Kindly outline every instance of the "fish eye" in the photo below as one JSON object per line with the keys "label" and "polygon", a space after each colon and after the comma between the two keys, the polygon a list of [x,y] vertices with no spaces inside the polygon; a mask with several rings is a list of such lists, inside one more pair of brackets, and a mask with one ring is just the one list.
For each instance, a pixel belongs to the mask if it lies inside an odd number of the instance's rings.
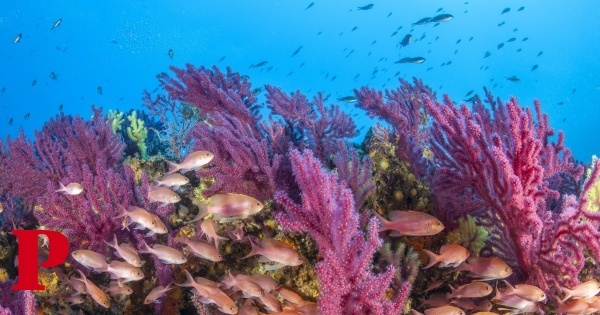
{"label": "fish eye", "polygon": [[437,226],[441,226],[441,222],[439,220],[436,224]]}
{"label": "fish eye", "polygon": [[234,309],[234,307],[232,305],[230,308],[230,311],[233,311]]}
{"label": "fish eye", "polygon": [[510,268],[508,267],[506,267],[505,270],[505,272],[508,272],[506,273],[510,272]]}
{"label": "fish eye", "polygon": [[222,256],[220,255],[216,256],[219,258],[222,258]]}
{"label": "fish eye", "polygon": [[545,298],[545,294],[543,292],[541,295],[542,298]]}

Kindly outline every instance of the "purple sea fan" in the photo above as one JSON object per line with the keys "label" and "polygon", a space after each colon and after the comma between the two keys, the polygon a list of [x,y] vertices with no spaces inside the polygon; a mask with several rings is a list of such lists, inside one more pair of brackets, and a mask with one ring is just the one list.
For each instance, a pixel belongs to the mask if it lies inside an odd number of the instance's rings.
{"label": "purple sea fan", "polygon": [[92,121],[86,121],[79,116],[73,117],[60,114],[45,124],[41,131],[35,133],[35,142],[31,142],[22,134],[14,140],[8,140],[4,148],[4,154],[0,156],[5,161],[0,163],[0,191],[7,191],[10,196],[14,197],[23,198],[26,205],[33,205],[39,194],[39,190],[51,183],[55,189],[59,189],[59,182],[69,177],[76,182],[82,179],[82,165],[87,165],[94,174],[101,173],[104,169],[115,167],[122,157],[124,145],[118,136],[113,134],[109,123],[101,113],[101,109],[93,107],[94,117]]}
{"label": "purple sea fan", "polygon": [[16,281],[9,280],[4,282],[0,282],[0,315],[32,315],[36,314],[36,304],[35,297],[32,291],[27,290],[19,291],[13,291],[12,288]]}
{"label": "purple sea fan", "polygon": [[357,106],[366,110],[369,116],[382,119],[389,123],[394,132],[391,140],[396,146],[396,154],[399,159],[411,163],[413,170],[420,179],[428,179],[431,171],[431,165],[423,156],[423,149],[426,144],[427,133],[424,96],[435,98],[435,93],[420,80],[415,78],[413,85],[400,78],[400,86],[395,90],[386,90],[385,94],[372,88],[364,87],[354,91],[358,101]]}
{"label": "purple sea fan", "polygon": [[293,232],[306,232],[316,241],[321,261],[317,263],[316,270],[320,284],[319,308],[322,314],[400,314],[412,287],[409,282],[404,282],[393,300],[389,300],[386,294],[396,271],[395,266],[389,266],[384,274],[374,274],[369,270],[374,253],[381,244],[377,230],[377,223],[375,219],[371,220],[365,234],[359,224],[359,215],[356,210],[352,193],[343,182],[340,182],[335,174],[327,171],[321,167],[321,163],[309,149],[302,153],[292,149],[290,156],[292,167],[301,195],[301,204],[296,203],[285,191],[277,191],[275,199],[286,210],[277,214],[277,219],[284,229]]}
{"label": "purple sea fan", "polygon": [[[574,284],[583,266],[583,251],[587,246],[597,258],[598,241],[585,235],[596,235],[600,221],[595,214],[579,211],[577,216],[573,215],[571,197],[567,198],[562,209],[556,213],[550,212],[549,201],[561,198],[559,192],[552,189],[550,183],[557,176],[570,176],[576,182],[584,169],[574,163],[569,150],[563,145],[564,137],[561,132],[555,144],[548,139],[554,132],[549,126],[547,116],[542,114],[539,102],[535,102],[536,120],[531,110],[520,107],[514,98],[505,104],[493,102],[491,112],[478,101],[471,112],[464,104],[457,108],[446,95],[443,105],[427,97],[425,105],[433,120],[431,141],[430,145],[437,168],[431,187],[438,202],[438,217],[446,223],[451,223],[454,219],[468,214],[481,218],[480,222],[492,230],[490,244],[493,255],[504,259],[515,271],[515,277],[537,285],[548,292],[551,287]],[[586,225],[578,225],[579,233],[567,233],[559,227],[575,224],[581,218],[585,218]],[[577,239],[580,243],[575,247],[565,246],[567,239]],[[488,101],[494,100],[488,95]]]}

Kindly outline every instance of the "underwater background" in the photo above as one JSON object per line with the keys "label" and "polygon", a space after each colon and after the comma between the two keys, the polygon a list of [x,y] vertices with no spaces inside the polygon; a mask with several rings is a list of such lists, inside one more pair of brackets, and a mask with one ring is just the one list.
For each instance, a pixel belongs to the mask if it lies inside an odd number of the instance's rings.
{"label": "underwater background", "polygon": [[[573,1],[499,1],[489,2],[467,1],[413,1],[376,3],[371,10],[357,10],[366,3],[354,1],[315,1],[313,6],[307,9],[311,2],[285,1],[253,2],[207,1],[171,3],[167,1],[147,2],[114,1],[82,3],[73,1],[43,2],[31,1],[5,2],[0,17],[0,65],[3,74],[0,79],[1,134],[15,136],[21,127],[29,134],[57,112],[62,103],[64,113],[91,116],[90,104],[119,109],[140,108],[142,90],[154,90],[157,85],[155,75],[167,71],[170,65],[182,67],[186,64],[226,67],[250,76],[254,85],[274,84],[287,91],[300,90],[310,96],[319,91],[333,95],[331,100],[351,94],[353,89],[365,85],[377,88],[394,88],[398,78],[420,78],[439,93],[446,93],[458,101],[471,90],[480,93],[484,85],[503,98],[516,95],[523,104],[531,104],[534,98],[540,100],[553,125],[567,134],[566,142],[579,160],[589,160],[592,154],[598,154],[599,140],[594,135],[600,132],[595,107],[600,101],[599,58],[597,51],[600,35],[595,31],[600,25],[595,15],[600,5],[596,0]],[[410,26],[419,19],[439,13],[451,13],[455,18],[447,23]],[[393,64],[405,56],[427,58],[423,64]],[[359,126],[371,126],[369,122],[350,103],[345,110],[359,113],[356,119]],[[412,34],[414,43],[400,49],[398,44],[406,34]],[[262,61],[268,61],[267,67],[247,68]],[[521,80],[518,84],[505,79],[514,75]],[[13,45],[13,38],[22,33],[22,41]],[[59,17],[63,20],[58,28],[50,30]],[[290,57],[300,47],[298,54]]]}
{"label": "underwater background", "polygon": [[[365,1],[203,1],[3,2],[0,19],[0,314],[421,314],[588,314],[600,311],[600,158],[598,103],[600,99],[599,1],[556,1]],[[21,229],[59,231],[71,248],[64,264],[40,269],[39,280],[45,290],[16,290]],[[40,262],[51,256],[48,236],[39,238],[38,250]]]}

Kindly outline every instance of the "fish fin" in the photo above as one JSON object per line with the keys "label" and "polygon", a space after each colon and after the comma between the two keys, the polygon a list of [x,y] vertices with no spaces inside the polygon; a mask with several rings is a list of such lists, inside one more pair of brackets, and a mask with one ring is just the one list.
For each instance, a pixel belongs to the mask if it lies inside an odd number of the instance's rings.
{"label": "fish fin", "polygon": [[427,269],[439,262],[438,260],[439,256],[432,252],[426,249],[423,250],[423,251],[429,258],[428,264],[424,267],[421,269]]}
{"label": "fish fin", "polygon": [[126,208],[120,204],[117,204],[118,209],[120,210],[120,214],[119,215],[114,217],[115,219],[119,218],[126,217],[128,216],[128,212]]}
{"label": "fish fin", "polygon": [[138,253],[152,253],[152,248],[149,247],[145,241],[146,240],[142,240],[142,246],[143,246],[141,250],[138,251]]}
{"label": "fish fin", "polygon": [[184,271],[186,275],[186,280],[184,283],[178,284],[176,283],[177,286],[184,287],[192,287],[195,282],[195,281],[192,276],[187,269],[184,269]]}
{"label": "fish fin", "polygon": [[250,245],[251,243],[252,248],[250,253],[241,259],[245,259],[255,255],[260,255],[260,252],[262,249],[253,243],[251,239],[249,239]]}
{"label": "fish fin", "polygon": [[390,221],[386,219],[378,213],[376,211],[372,210],[373,214],[377,217],[380,223],[380,227],[378,228],[378,232],[381,232],[389,229],[386,227],[391,223]]}
{"label": "fish fin", "polygon": [[166,161],[166,162],[169,167],[169,171],[164,174],[167,175],[177,172],[180,168],[180,165],[176,163],[168,161]]}
{"label": "fish fin", "polygon": [[106,244],[112,248],[115,249],[119,246],[118,245],[116,234],[113,234],[113,238],[111,242],[104,241],[105,243]]}
{"label": "fish fin", "polygon": [[505,284],[506,285],[506,289],[503,293],[510,295],[513,295],[516,289],[507,281],[506,280],[502,280]]}
{"label": "fish fin", "polygon": [[66,191],[66,187],[61,183],[63,182],[59,182],[60,187],[57,191],[56,189],[55,192],[62,192]]}
{"label": "fish fin", "polygon": [[195,198],[192,198],[192,200],[193,204],[197,206],[199,211],[197,215],[191,220],[185,223],[191,223],[199,221],[205,217],[208,213],[208,209],[206,204],[199,200]]}
{"label": "fish fin", "polygon": [[149,231],[146,235],[145,233],[145,237],[150,237],[156,234],[154,231]]}
{"label": "fish fin", "polygon": [[564,303],[567,300],[572,297],[573,292],[569,289],[568,288],[560,287],[561,291],[565,293],[565,296],[560,301]]}
{"label": "fish fin", "polygon": [[395,231],[392,231],[389,235],[393,237],[399,237],[404,236],[404,234],[394,230]]}

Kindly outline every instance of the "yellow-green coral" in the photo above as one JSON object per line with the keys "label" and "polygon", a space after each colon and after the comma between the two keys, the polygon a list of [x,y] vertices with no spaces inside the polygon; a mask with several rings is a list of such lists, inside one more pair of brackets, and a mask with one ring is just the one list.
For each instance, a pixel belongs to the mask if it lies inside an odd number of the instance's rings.
{"label": "yellow-green coral", "polygon": [[121,131],[123,122],[124,122],[123,115],[124,113],[117,110],[109,110],[108,116],[111,122],[111,128],[114,134],[115,134]]}
{"label": "yellow-green coral", "polygon": [[448,243],[455,244],[459,244],[469,249],[473,256],[477,256],[484,246],[489,233],[484,227],[477,226],[475,218],[467,214],[467,218],[459,218],[459,227],[448,234],[447,239]]}
{"label": "yellow-green coral", "polygon": [[132,111],[132,113],[127,117],[131,125],[127,129],[127,134],[130,140],[132,140],[137,146],[140,152],[141,157],[146,157],[147,151],[147,147],[145,141],[147,137],[148,130],[145,126],[143,120],[137,118],[136,111]]}
{"label": "yellow-green coral", "polygon": [[[586,209],[590,211],[596,212],[600,211],[600,180],[593,183],[590,189],[587,194],[587,202]],[[586,176],[588,181],[593,169],[588,169]],[[593,156],[593,160],[592,165],[594,165],[598,157]]]}

